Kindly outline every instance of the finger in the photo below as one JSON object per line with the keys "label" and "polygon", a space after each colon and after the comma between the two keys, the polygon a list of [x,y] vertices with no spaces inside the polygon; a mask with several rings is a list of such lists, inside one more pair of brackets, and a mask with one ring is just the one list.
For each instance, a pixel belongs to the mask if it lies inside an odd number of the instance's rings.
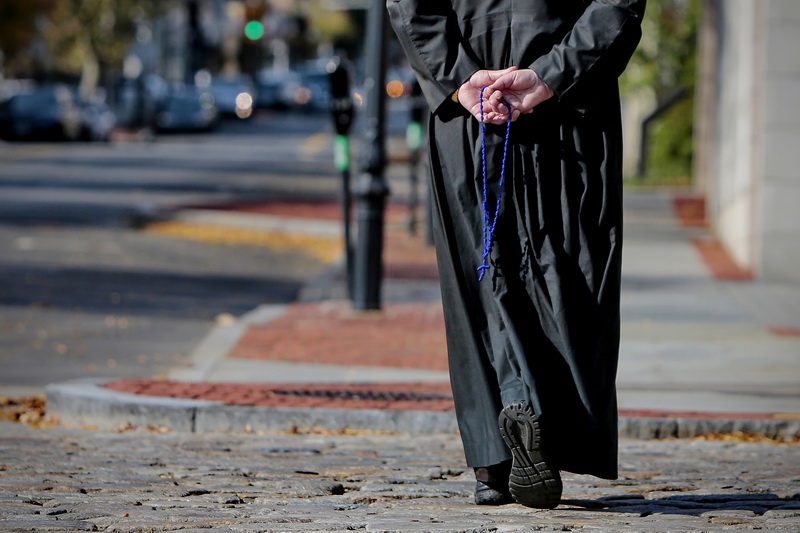
{"label": "finger", "polygon": [[510,88],[516,84],[518,75],[519,75],[517,70],[513,70],[502,75],[494,78],[492,82],[488,87],[490,90],[494,90],[503,91]]}
{"label": "finger", "polygon": [[499,125],[507,123],[509,119],[509,114],[496,113],[492,115],[491,119],[491,123],[494,124]]}
{"label": "finger", "polygon": [[499,113],[503,114],[507,114],[511,111],[510,110],[507,104],[502,100],[501,100],[495,104],[495,107]]}
{"label": "finger", "polygon": [[508,68],[500,70],[480,70],[474,73],[468,82],[472,85],[477,88],[485,87],[491,84],[496,80],[519,69],[517,68],[519,67],[513,66]]}
{"label": "finger", "polygon": [[498,114],[495,110],[491,109],[484,108],[483,114],[479,110],[473,113],[480,122],[482,117],[482,122],[487,123],[496,123]]}
{"label": "finger", "polygon": [[485,113],[485,115],[484,122],[489,123],[495,123],[497,115],[497,113],[492,111],[493,112]]}
{"label": "finger", "polygon": [[508,114],[508,107],[504,101],[502,93],[497,90],[490,95],[489,100],[490,105],[498,112],[504,114]]}
{"label": "finger", "polygon": [[479,89],[486,86],[492,83],[495,79],[491,77],[490,71],[485,70],[481,70],[476,72],[471,76],[468,83],[477,89]]}
{"label": "finger", "polygon": [[513,66],[508,68],[500,70],[493,70],[487,71],[489,77],[494,81],[504,76],[519,69],[517,68],[519,67]]}
{"label": "finger", "polygon": [[483,120],[484,122],[488,121],[490,115],[494,112],[492,108],[486,105],[481,109],[479,105],[475,105],[472,109],[471,114],[479,120]]}
{"label": "finger", "polygon": [[503,103],[508,107],[513,110],[518,110],[524,112],[526,108],[520,99],[515,96],[511,94],[505,94]]}
{"label": "finger", "polygon": [[494,124],[496,120],[496,113],[492,112],[485,112],[482,116],[482,121],[480,116],[478,117],[480,122],[481,121],[487,124]]}

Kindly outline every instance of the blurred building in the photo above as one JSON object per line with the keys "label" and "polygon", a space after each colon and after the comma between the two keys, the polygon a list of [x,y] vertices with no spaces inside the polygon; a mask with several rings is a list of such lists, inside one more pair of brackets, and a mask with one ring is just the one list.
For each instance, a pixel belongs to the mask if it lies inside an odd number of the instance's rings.
{"label": "blurred building", "polygon": [[740,266],[750,269],[756,276],[768,280],[800,281],[800,107],[796,104],[800,89],[800,0],[704,0],[704,15],[700,38],[700,74],[698,82],[698,109],[696,129],[696,176],[707,199],[707,211],[716,233]]}

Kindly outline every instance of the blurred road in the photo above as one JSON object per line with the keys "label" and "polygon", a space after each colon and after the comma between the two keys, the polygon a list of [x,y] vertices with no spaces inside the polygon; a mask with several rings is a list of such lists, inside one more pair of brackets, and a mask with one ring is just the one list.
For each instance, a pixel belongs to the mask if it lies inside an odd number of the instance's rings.
{"label": "blurred road", "polygon": [[110,144],[76,144],[0,143],[0,369],[0,387],[28,387],[80,377],[153,377],[179,365],[221,314],[240,315],[260,304],[292,301],[303,284],[325,271],[326,261],[298,250],[282,249],[246,242],[223,242],[181,239],[148,230],[148,222],[169,218],[187,207],[217,206],[246,202],[315,201],[337,199],[341,182],[333,168],[327,115],[260,115],[248,121],[226,122],[217,132],[198,135],[161,135],[151,142],[125,142]]}

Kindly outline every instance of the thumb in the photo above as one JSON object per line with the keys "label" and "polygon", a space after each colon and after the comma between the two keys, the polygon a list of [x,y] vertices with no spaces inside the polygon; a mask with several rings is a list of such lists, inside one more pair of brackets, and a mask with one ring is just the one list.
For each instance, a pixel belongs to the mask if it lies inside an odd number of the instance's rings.
{"label": "thumb", "polygon": [[495,70],[487,71],[490,78],[494,81],[510,73],[518,70],[519,67],[513,66],[506,69],[499,70]]}
{"label": "thumb", "polygon": [[501,77],[514,71],[518,70],[518,67],[514,66],[501,70],[480,70],[473,74],[469,81],[472,86],[476,88],[479,88],[487,86],[491,84]]}
{"label": "thumb", "polygon": [[478,89],[492,83],[493,80],[489,77],[489,71],[483,70],[475,72],[469,80],[469,84],[474,88]]}
{"label": "thumb", "polygon": [[516,83],[518,76],[515,71],[511,71],[495,78],[492,83],[489,87],[490,90],[497,91],[502,91],[511,87]]}

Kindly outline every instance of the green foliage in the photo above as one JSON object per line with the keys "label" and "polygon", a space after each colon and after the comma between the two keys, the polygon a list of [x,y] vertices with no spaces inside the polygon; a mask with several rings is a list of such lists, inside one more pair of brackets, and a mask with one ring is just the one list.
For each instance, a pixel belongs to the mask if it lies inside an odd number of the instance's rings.
{"label": "green foliage", "polygon": [[175,4],[175,0],[53,0],[54,6],[44,33],[55,62],[55,68],[61,72],[79,74],[87,61],[96,62],[102,72],[112,68],[120,68],[126,51],[135,38],[137,23],[151,20],[165,12]]}
{"label": "green foliage", "polygon": [[694,94],[696,73],[697,39],[700,4],[699,0],[649,0],[643,27],[642,41],[620,81],[623,94],[648,89],[652,90],[657,100],[661,101],[680,87],[689,88],[689,95],[664,114],[652,125],[647,175],[645,181],[653,183],[676,182],[689,183],[691,179],[693,147]]}
{"label": "green foliage", "polygon": [[311,0],[306,6],[305,13],[309,20],[311,28],[315,31],[320,40],[331,44],[336,47],[345,46],[358,42],[360,37],[357,27],[353,20],[349,11],[343,11],[331,10],[323,6],[319,0]]}
{"label": "green foliage", "polygon": [[5,76],[12,77],[29,74],[32,69],[32,59],[29,54],[28,48],[37,36],[36,22],[38,17],[49,10],[52,2],[48,0],[2,0],[0,4],[0,48],[5,66]]}
{"label": "green foliage", "polygon": [[694,98],[690,95],[679,102],[656,121],[652,126],[648,170],[645,181],[654,184],[683,184],[687,185],[691,183],[692,163],[694,146],[693,135],[693,124]]}

